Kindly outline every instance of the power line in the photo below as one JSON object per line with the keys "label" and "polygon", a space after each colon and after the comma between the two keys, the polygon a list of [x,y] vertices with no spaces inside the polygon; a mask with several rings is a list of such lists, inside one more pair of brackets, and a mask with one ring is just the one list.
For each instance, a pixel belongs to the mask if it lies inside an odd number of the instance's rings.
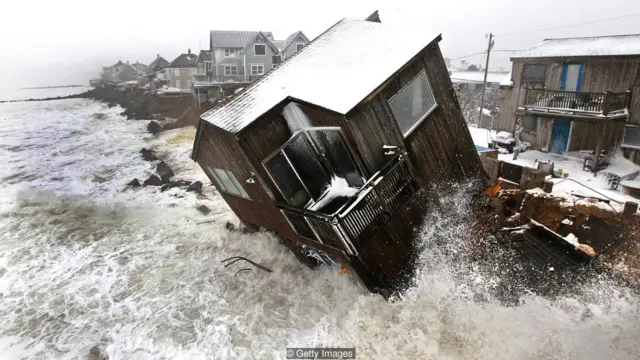
{"label": "power line", "polygon": [[464,56],[451,59],[449,60],[457,60],[466,58],[477,55],[481,54],[485,54],[487,52],[485,51],[481,51],[483,52],[472,53],[474,54],[466,55]]}
{"label": "power line", "polygon": [[538,32],[542,31],[559,29],[572,27],[608,21],[632,17],[640,15],[640,13],[631,14],[620,16],[590,21],[586,22],[578,23],[573,24],[547,28],[532,30],[516,32],[503,34],[498,34],[494,36],[508,36],[522,34]]}

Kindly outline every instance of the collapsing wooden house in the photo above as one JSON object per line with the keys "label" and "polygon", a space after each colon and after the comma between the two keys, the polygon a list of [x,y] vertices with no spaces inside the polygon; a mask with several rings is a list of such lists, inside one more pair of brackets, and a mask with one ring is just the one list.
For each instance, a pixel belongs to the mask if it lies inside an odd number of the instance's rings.
{"label": "collapsing wooden house", "polygon": [[308,251],[326,254],[352,269],[371,291],[383,291],[393,287],[408,267],[416,241],[413,235],[429,205],[416,202],[418,192],[440,183],[480,177],[483,173],[479,158],[461,112],[439,47],[440,35],[373,22],[343,19],[331,27],[303,49],[230,100],[203,114],[199,122],[191,158],[202,167],[228,204],[244,224],[268,229],[279,235],[298,258],[306,262]]}

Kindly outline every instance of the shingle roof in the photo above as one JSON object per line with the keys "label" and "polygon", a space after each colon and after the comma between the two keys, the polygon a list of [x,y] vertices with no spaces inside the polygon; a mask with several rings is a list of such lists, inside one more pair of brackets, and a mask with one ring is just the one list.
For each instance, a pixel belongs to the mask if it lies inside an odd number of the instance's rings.
{"label": "shingle roof", "polygon": [[168,61],[158,54],[156,58],[149,64],[149,68],[154,71],[159,70],[159,63],[162,62],[167,63],[168,65]]}
{"label": "shingle roof", "polygon": [[240,131],[274,106],[288,97],[299,99],[344,114],[350,110],[403,66],[414,56],[432,42],[440,39],[439,34],[426,31],[365,21],[343,19],[282,64],[262,77],[227,103],[220,105],[202,115],[202,119],[220,128],[233,133]]}
{"label": "shingle roof", "polygon": [[301,35],[306,39],[308,40],[308,38],[301,32],[303,31],[296,31],[288,36],[285,40],[283,45],[282,48],[283,51],[287,49],[298,36]]}
{"label": "shingle roof", "polygon": [[[258,35],[259,31],[233,31],[211,30],[210,33],[211,48],[244,48],[248,42],[252,40]],[[271,39],[273,39],[273,36],[271,32],[262,32]]]}
{"label": "shingle roof", "polygon": [[256,43],[257,39],[261,38],[265,39],[266,44],[269,46],[274,54],[278,54],[279,52],[279,48],[272,42],[272,38],[269,37],[269,36],[262,32],[258,32],[256,36],[248,42],[244,48],[243,47],[243,51],[246,51],[252,44]]}
{"label": "shingle roof", "polygon": [[183,68],[196,67],[196,65],[197,55],[190,53],[186,53],[188,54],[182,54],[180,55],[170,63],[167,67],[170,68]]}
{"label": "shingle roof", "polygon": [[613,56],[640,55],[640,34],[631,34],[627,35],[600,36],[594,37],[570,38],[546,39],[543,42],[528,50],[517,54],[511,58],[526,58],[584,56]]}
{"label": "shingle roof", "polygon": [[199,56],[198,54],[198,59],[203,58],[204,58],[205,61],[211,61],[212,59],[212,52],[208,50],[201,50]]}

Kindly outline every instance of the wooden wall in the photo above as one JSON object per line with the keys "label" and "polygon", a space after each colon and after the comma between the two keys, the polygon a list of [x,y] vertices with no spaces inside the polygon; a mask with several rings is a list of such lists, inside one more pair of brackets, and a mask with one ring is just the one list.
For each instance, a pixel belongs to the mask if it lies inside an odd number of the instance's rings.
{"label": "wooden wall", "polygon": [[595,150],[599,139],[602,139],[602,143],[603,149],[613,149],[618,147],[622,139],[625,123],[624,119],[618,119],[607,121],[586,121],[582,120],[578,121],[573,121],[573,126],[571,130],[571,138],[568,151],[591,150]]}
{"label": "wooden wall", "polygon": [[[371,171],[377,170],[386,160],[382,146],[387,145],[403,146],[407,149],[413,166],[417,171],[418,180],[424,185],[436,182],[453,181],[474,177],[484,176],[481,164],[471,136],[454,94],[454,90],[441,53],[436,43],[428,47],[392,78],[380,87],[362,104],[347,114],[347,125],[354,138],[366,167]],[[392,113],[388,100],[424,69],[439,105],[404,139]]]}

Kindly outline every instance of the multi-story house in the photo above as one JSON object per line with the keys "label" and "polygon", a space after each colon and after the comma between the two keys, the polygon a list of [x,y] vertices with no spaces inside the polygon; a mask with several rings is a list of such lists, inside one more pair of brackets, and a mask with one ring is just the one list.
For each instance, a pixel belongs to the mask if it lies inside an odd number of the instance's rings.
{"label": "multi-story house", "polygon": [[603,151],[612,153],[621,147],[625,156],[639,163],[640,156],[640,34],[576,38],[547,39],[531,49],[511,58],[513,64],[510,81],[501,84],[503,98],[497,130],[513,131],[518,120],[523,127],[521,140],[530,142],[533,148],[541,151],[561,154],[570,151],[589,150],[599,154]]}
{"label": "multi-story house", "polygon": [[175,59],[164,69],[166,78],[168,81],[167,86],[171,88],[179,89],[183,92],[190,92],[192,88],[193,75],[196,74],[197,69],[196,64],[197,55],[191,53],[189,48],[188,52],[180,55]]}
{"label": "multi-story house", "polygon": [[282,56],[282,60],[285,60],[290,57],[295,53],[300,50],[310,42],[306,35],[301,31],[296,31],[287,37],[282,44],[281,51]]}

